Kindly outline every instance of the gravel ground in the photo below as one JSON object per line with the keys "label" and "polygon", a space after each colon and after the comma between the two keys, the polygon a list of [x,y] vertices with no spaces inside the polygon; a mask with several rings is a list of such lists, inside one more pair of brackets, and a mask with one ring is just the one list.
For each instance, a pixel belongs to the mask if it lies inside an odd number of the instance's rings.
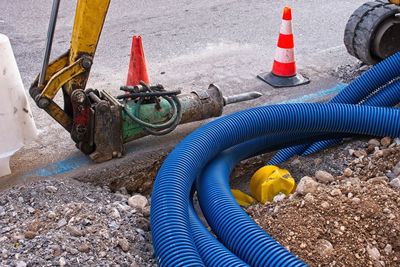
{"label": "gravel ground", "polygon": [[[385,138],[381,140],[352,141],[308,157],[296,157],[288,161],[285,165],[299,182],[297,192],[288,198],[264,205],[255,205],[248,208],[248,213],[269,233],[277,240],[312,266],[400,266],[400,260],[400,178],[400,139]],[[114,193],[107,187],[99,187],[67,179],[59,180],[52,179],[15,187],[4,191],[0,197],[0,266],[156,266],[150,237],[148,198],[141,195],[130,195],[124,187]],[[245,179],[234,179],[233,187],[246,191],[248,177],[272,155],[268,154],[243,162],[235,171],[233,177]]]}
{"label": "gravel ground", "polygon": [[[303,177],[298,185],[296,193],[282,200],[282,196],[276,197],[274,202],[263,205],[255,205],[248,208],[248,212],[255,221],[273,237],[311,266],[400,266],[400,181],[399,177],[400,173],[400,142],[398,138],[392,143],[390,138],[385,138],[380,141],[373,139],[362,145],[358,141],[354,149],[347,147],[338,154],[344,156],[343,160],[344,164],[340,175],[333,175],[325,171],[324,165],[320,165],[321,170],[316,172],[312,177]],[[291,162],[300,160],[296,158]]]}
{"label": "gravel ground", "polygon": [[359,76],[363,73],[371,68],[372,67],[361,62],[357,62],[357,63],[338,66],[331,74],[335,77],[336,77],[341,81],[345,83],[349,83]]}
{"label": "gravel ground", "polygon": [[138,195],[132,197],[123,189],[119,192],[113,193],[107,188],[102,188],[80,183],[72,180],[54,180],[37,182],[27,186],[16,187],[2,193],[0,197],[0,266],[151,266],[155,266],[149,231],[149,212],[148,201],[144,196]]}

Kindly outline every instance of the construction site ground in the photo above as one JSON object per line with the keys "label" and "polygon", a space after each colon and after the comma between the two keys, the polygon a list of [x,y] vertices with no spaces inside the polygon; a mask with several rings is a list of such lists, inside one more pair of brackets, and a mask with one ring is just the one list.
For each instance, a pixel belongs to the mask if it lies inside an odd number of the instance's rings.
{"label": "construction site ground", "polygon": [[[210,83],[217,83],[226,95],[257,90],[264,96],[251,102],[226,107],[225,114],[263,104],[323,101],[335,94],[343,82],[349,82],[367,68],[348,55],[342,43],[343,32],[347,19],[363,1],[334,1],[318,4],[315,1],[287,1],[294,11],[295,41],[299,71],[313,81],[309,85],[296,88],[273,89],[255,78],[256,74],[270,70],[279,29],[282,4],[278,1],[184,1],[177,5],[175,1],[112,1],[88,86],[117,94],[120,85],[124,85],[128,66],[131,38],[135,34],[143,36],[150,78],[153,83],[161,83],[169,89],[181,88],[185,93],[193,89],[205,89]],[[12,158],[11,167],[14,174],[0,179],[0,266],[88,266],[90,265],[151,266],[156,265],[151,244],[148,203],[141,196],[131,197],[140,194],[151,200],[151,187],[158,168],[167,154],[187,133],[207,122],[194,123],[181,126],[173,133],[164,137],[147,137],[127,145],[127,155],[103,164],[93,164],[76,149],[68,134],[31,101],[33,112],[40,133],[38,140],[22,149]],[[316,170],[328,171],[336,179],[329,184],[318,183],[318,189],[310,195],[297,194],[280,202],[252,206],[246,211],[276,239],[312,266],[398,266],[400,247],[396,237],[400,234],[398,190],[391,185],[386,172],[395,168],[398,148],[396,144],[390,148],[392,152],[383,152],[377,156],[374,151],[362,157],[369,162],[361,163],[359,158],[349,154],[349,150],[367,150],[367,140],[353,141],[309,157],[292,159],[285,166],[299,182],[303,176],[314,176]],[[26,89],[40,70],[51,4],[49,1],[1,1],[0,32],[9,35]],[[74,1],[62,1],[52,56],[59,55],[68,49],[75,5]],[[232,185],[246,192],[248,177],[272,155],[265,155],[240,165],[233,176]],[[372,164],[377,169],[372,178],[368,173],[361,173],[359,164]],[[350,168],[353,173],[347,177],[342,177],[345,169]],[[389,148],[378,144],[380,152]],[[358,183],[349,189],[348,183]],[[355,197],[361,201],[354,205]]]}

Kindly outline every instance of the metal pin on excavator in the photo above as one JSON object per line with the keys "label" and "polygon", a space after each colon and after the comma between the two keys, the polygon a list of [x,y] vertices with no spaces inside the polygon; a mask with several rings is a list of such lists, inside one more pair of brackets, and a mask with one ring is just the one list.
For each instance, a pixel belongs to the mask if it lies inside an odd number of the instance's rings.
{"label": "metal pin on excavator", "polygon": [[[30,94],[38,106],[43,109],[68,131],[79,149],[90,156],[95,162],[103,162],[123,155],[124,149],[124,143],[149,135],[162,135],[173,131],[180,124],[207,119],[221,115],[225,105],[253,99],[261,96],[260,92],[251,92],[229,97],[223,97],[221,92],[217,86],[211,84],[208,90],[192,92],[188,94],[180,94],[180,91],[166,91],[162,85],[153,85],[142,83],[138,85],[120,87],[126,93],[116,98],[106,92],[86,88],[87,82],[102,29],[111,0],[78,0],[77,4],[70,49],[64,54],[49,64],[51,50],[60,2],[60,0],[54,0],[52,9],[42,70],[30,88]],[[64,104],[63,109],[54,102],[55,95],[62,89]]]}

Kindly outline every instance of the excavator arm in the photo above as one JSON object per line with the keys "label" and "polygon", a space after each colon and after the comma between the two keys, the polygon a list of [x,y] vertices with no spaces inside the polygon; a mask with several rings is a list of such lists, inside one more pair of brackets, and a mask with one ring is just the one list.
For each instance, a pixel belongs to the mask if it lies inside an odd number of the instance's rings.
{"label": "excavator arm", "polygon": [[[202,120],[222,115],[224,105],[253,99],[259,97],[260,93],[254,92],[246,93],[231,97],[223,97],[218,87],[211,85],[207,90],[199,91],[194,91],[188,94],[180,94],[180,91],[166,91],[162,85],[153,85],[142,83],[135,86],[124,86],[120,88],[126,93],[118,97],[111,96],[108,92],[90,89],[85,89],[99,40],[111,0],[77,0],[76,10],[70,48],[67,52],[50,63],[49,62],[59,8],[60,0],[54,0],[49,26],[47,42],[42,70],[33,83],[30,89],[30,94],[39,108],[43,109],[70,133],[72,138],[80,150],[91,157],[96,162],[102,162],[124,155],[124,143],[149,135],[162,135],[167,134],[174,130],[179,124]],[[64,108],[55,103],[54,98],[62,89]]]}

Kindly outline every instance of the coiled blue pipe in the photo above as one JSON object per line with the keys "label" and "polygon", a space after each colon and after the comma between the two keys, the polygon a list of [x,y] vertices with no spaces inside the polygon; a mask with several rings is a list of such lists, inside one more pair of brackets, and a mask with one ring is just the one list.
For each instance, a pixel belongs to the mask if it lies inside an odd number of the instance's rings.
{"label": "coiled blue pipe", "polygon": [[[357,104],[366,98],[377,89],[400,76],[400,52],[399,52],[382,61],[353,81],[347,86],[336,96],[328,103]],[[310,144],[306,144],[293,148],[288,148],[278,151],[274,157],[266,164],[273,165],[281,164],[295,155],[299,155],[306,151]]]}
{"label": "coiled blue pipe", "polygon": [[[283,135],[262,137],[243,143],[225,151],[221,154],[228,155],[234,160],[229,160],[225,159],[226,156],[219,155],[218,159],[214,159],[210,165],[214,165],[215,162],[232,163],[227,167],[231,169],[239,161],[249,157],[279,149],[285,146],[308,142],[312,140],[330,139],[332,135],[326,134],[320,135],[314,134],[306,136],[302,133],[297,134]],[[220,243],[204,226],[191,205],[189,208],[189,214],[191,225],[192,236],[201,257],[205,265],[209,267],[232,266],[248,266],[235,255]],[[335,134],[335,137],[340,136],[340,134]],[[232,202],[236,205],[236,200]],[[214,256],[218,254],[218,258]],[[211,168],[209,165],[207,169]],[[273,240],[272,243],[276,244]]]}
{"label": "coiled blue pipe", "polygon": [[[189,209],[190,227],[192,231],[192,237],[195,242],[198,251],[203,261],[205,266],[213,267],[226,266],[248,267],[248,265],[241,260],[222,245],[205,227],[198,217],[192,205],[190,205]],[[218,254],[218,257],[213,256]]]}
{"label": "coiled blue pipe", "polygon": [[[366,99],[362,104],[367,106],[386,107],[391,107],[397,105],[400,101],[400,79],[392,83],[388,84],[377,93]],[[303,156],[306,156],[340,143],[342,142],[342,139],[335,138],[337,139],[328,140],[317,142],[310,146],[303,154]]]}
{"label": "coiled blue pipe", "polygon": [[[158,261],[161,266],[204,266],[204,265],[191,234],[189,212],[191,188],[196,178],[210,160],[227,148],[251,139],[268,134],[290,133],[294,131],[301,132],[329,132],[383,136],[397,136],[400,132],[400,126],[398,122],[400,118],[400,110],[332,104],[295,104],[260,107],[247,110],[223,117],[210,123],[195,131],[183,140],[171,153],[163,164],[156,178],[152,196],[151,218],[153,242]],[[241,235],[241,230],[237,228],[237,234]],[[223,212],[220,216],[227,216]]]}
{"label": "coiled blue pipe", "polygon": [[[305,138],[301,138],[302,134],[292,134],[290,135],[269,136],[256,139],[236,146],[223,152],[208,165],[198,181],[197,185],[199,201],[207,219],[213,230],[219,238],[229,249],[247,262],[252,266],[306,266],[304,262],[296,258],[261,229],[254,221],[249,218],[238,204],[232,195],[229,186],[229,175],[238,161],[267,150],[276,149],[286,144],[301,142],[306,142]],[[219,266],[233,266],[224,262]],[[320,139],[321,135],[311,138],[314,140]],[[225,212],[225,216],[220,216]],[[240,228],[240,232],[236,231]]]}

